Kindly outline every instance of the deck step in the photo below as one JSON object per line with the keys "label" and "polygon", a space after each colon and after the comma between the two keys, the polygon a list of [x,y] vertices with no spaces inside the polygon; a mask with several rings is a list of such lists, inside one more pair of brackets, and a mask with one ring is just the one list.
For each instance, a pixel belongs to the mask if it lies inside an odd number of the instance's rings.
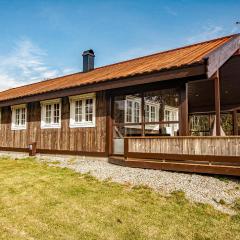
{"label": "deck step", "polygon": [[162,160],[144,159],[124,159],[124,157],[118,156],[112,156],[108,159],[110,163],[126,167],[141,168],[147,169],[164,170],[170,171],[185,172],[197,173],[218,174],[229,175],[240,176],[240,166],[216,165],[211,165],[208,163],[203,162],[199,163],[186,161],[184,162],[166,161]]}

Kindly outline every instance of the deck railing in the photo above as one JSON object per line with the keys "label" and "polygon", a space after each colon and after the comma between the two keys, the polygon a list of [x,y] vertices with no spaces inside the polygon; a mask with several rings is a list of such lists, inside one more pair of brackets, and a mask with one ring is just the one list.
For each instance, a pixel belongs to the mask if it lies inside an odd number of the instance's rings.
{"label": "deck railing", "polygon": [[185,137],[135,137],[125,138],[124,151],[124,156],[127,161],[136,161],[136,159],[154,164],[158,163],[160,169],[185,171],[196,172],[236,175],[240,176],[240,136],[222,137],[192,137],[189,136]]}

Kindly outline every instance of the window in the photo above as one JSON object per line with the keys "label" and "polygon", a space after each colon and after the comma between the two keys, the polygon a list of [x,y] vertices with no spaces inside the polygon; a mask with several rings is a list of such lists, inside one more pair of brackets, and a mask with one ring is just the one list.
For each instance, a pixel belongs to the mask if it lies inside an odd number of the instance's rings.
{"label": "window", "polygon": [[12,106],[12,130],[21,130],[26,129],[26,125],[27,111],[26,105],[25,104],[23,105]]}
{"label": "window", "polygon": [[74,96],[69,98],[70,100],[70,126],[71,128],[80,127],[95,127],[95,105],[96,99],[95,94],[83,94],[85,95]]}
{"label": "window", "polygon": [[155,122],[159,121],[159,105],[158,103],[154,103],[154,101],[145,101],[145,122]]}
{"label": "window", "polygon": [[141,121],[141,113],[140,115],[141,107],[141,98],[133,96],[126,96],[125,109],[125,123],[140,123]]}
{"label": "window", "polygon": [[49,100],[41,102],[41,127],[42,129],[49,128],[60,128],[61,126],[61,100],[59,99],[55,99],[53,100]]}

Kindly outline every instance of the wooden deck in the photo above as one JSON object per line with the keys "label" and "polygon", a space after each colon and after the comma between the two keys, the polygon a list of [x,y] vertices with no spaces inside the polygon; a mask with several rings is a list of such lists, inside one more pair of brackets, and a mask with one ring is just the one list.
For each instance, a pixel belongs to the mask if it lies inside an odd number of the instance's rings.
{"label": "wooden deck", "polygon": [[218,174],[240,176],[240,137],[135,137],[131,138],[126,138],[124,146],[124,157],[111,156],[109,160],[111,163],[129,167],[147,168],[154,169],[176,171],[214,174]]}

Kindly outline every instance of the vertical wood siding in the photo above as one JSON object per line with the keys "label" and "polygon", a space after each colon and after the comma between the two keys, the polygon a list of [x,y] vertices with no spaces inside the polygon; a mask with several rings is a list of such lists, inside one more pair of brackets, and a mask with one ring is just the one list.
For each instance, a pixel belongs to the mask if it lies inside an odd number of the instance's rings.
{"label": "vertical wood siding", "polygon": [[173,137],[169,138],[167,137],[163,137],[155,138],[157,137],[135,138],[128,138],[128,148],[129,152],[155,153],[169,154],[198,155],[221,156],[233,156],[240,157],[240,136],[232,137]]}
{"label": "vertical wood siding", "polygon": [[41,111],[40,102],[28,103],[27,120],[27,129],[25,130],[11,131],[11,107],[2,107],[2,122],[0,130],[0,147],[27,148],[29,143],[36,142],[37,144],[37,149],[48,150],[78,151],[81,152],[98,152],[100,153],[105,152],[106,136],[106,100],[104,91],[96,94],[96,127],[92,128],[69,128],[70,106],[68,97],[62,98],[62,114],[61,129],[40,129],[41,117]]}

